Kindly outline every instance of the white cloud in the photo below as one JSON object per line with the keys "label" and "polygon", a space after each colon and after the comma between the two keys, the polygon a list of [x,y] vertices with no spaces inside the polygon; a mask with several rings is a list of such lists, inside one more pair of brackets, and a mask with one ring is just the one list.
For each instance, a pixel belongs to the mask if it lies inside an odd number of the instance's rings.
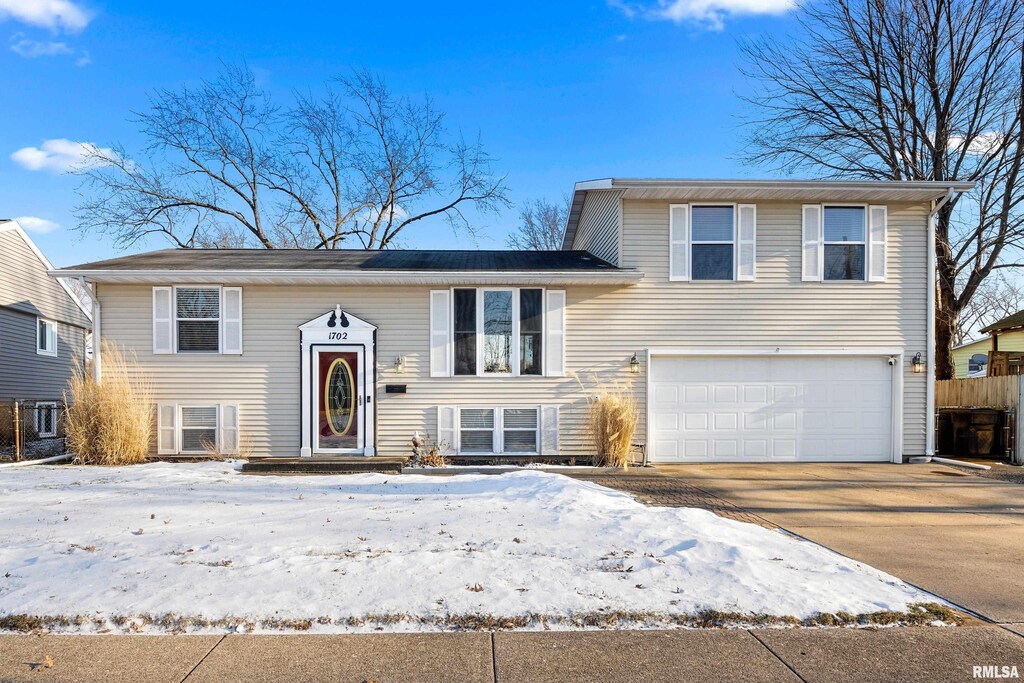
{"label": "white cloud", "polygon": [[49,56],[73,54],[74,50],[64,42],[43,42],[21,37],[20,34],[13,37],[10,49],[17,54],[26,58],[35,58]]}
{"label": "white cloud", "polygon": [[797,8],[797,0],[656,0],[653,4],[645,2],[631,2],[627,0],[607,0],[610,6],[620,10],[629,18],[640,17],[653,21],[664,20],[680,23],[694,23],[712,30],[723,30],[726,18],[748,15],[780,15]]}
{"label": "white cloud", "polygon": [[89,157],[96,153],[106,157],[116,158],[117,154],[110,148],[101,148],[90,142],[78,142],[65,139],[50,139],[44,141],[40,147],[24,147],[11,154],[11,159],[28,170],[37,171],[44,170],[56,173],[65,173],[103,164]]}
{"label": "white cloud", "polygon": [[80,31],[87,26],[92,17],[81,5],[71,0],[0,0],[0,21],[11,19],[35,26],[51,29],[61,29],[69,31]]}
{"label": "white cloud", "polygon": [[[967,153],[973,155],[984,155],[991,154],[997,151],[1003,143],[1004,139],[1004,134],[999,132],[988,132],[976,135],[968,145]],[[948,144],[948,149],[955,151],[959,151],[964,144],[965,138],[961,136],[950,136]]]}
{"label": "white cloud", "polygon": [[88,50],[83,50],[79,57],[75,60],[75,66],[82,67],[87,66],[92,63],[91,55]]}
{"label": "white cloud", "polygon": [[50,233],[60,228],[59,224],[53,221],[43,218],[35,216],[21,216],[14,219],[18,224],[27,231],[42,234]]}

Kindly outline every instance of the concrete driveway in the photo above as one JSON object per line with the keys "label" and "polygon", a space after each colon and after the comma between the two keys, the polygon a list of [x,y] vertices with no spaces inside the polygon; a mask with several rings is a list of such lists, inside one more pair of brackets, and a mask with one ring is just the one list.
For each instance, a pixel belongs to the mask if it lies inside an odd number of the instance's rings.
{"label": "concrete driveway", "polygon": [[1024,486],[967,474],[954,468],[938,465],[845,464],[708,464],[657,467],[660,476],[670,475],[783,528],[897,576],[1000,624],[1007,624],[1019,632],[1024,630],[1024,593],[1021,576],[1024,571]]}

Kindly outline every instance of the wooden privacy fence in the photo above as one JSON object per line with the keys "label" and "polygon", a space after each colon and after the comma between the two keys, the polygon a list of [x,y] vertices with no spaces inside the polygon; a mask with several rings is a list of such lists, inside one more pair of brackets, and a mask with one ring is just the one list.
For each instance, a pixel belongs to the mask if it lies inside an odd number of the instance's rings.
{"label": "wooden privacy fence", "polygon": [[1010,375],[936,381],[936,405],[939,410],[958,408],[984,408],[1008,411],[1009,428],[1008,439],[1013,463],[1018,464],[1024,463],[1024,420],[1020,410],[1024,404],[1024,375]]}
{"label": "wooden privacy fence", "polygon": [[1000,377],[983,377],[968,379],[945,380],[936,382],[936,403],[938,408],[959,407],[978,407],[1011,409],[1018,412],[1021,405],[1022,390],[1024,390],[1024,376],[1002,376]]}

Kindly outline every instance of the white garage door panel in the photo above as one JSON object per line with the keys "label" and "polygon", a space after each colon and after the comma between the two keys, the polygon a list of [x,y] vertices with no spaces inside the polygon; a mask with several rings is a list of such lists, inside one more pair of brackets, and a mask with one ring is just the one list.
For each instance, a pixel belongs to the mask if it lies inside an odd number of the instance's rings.
{"label": "white garage door panel", "polygon": [[654,357],[651,366],[651,396],[652,460],[661,461],[887,460],[892,456],[892,370],[886,357]]}

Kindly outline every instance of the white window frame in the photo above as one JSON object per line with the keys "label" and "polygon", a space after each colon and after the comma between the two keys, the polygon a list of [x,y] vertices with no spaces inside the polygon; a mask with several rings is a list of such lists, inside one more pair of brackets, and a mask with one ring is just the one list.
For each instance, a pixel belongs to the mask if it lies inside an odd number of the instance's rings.
{"label": "white window frame", "polygon": [[[173,346],[175,354],[190,355],[221,354],[224,345],[223,334],[224,314],[223,289],[222,285],[190,284],[184,285],[173,285],[172,290],[171,309],[173,325]],[[178,318],[177,296],[179,289],[204,289],[217,290],[218,296],[218,318]],[[192,321],[217,321],[217,349],[213,351],[180,351],[179,346],[179,335],[178,328],[179,320]]]}
{"label": "white window frame", "polygon": [[[547,370],[545,357],[548,341],[546,303],[547,292],[546,288],[538,286],[511,287],[462,286],[450,288],[449,337],[452,341],[449,361],[452,377],[513,377],[540,378],[546,376]],[[512,292],[512,339],[510,364],[511,372],[506,373],[488,372],[484,370],[484,292]],[[476,308],[476,375],[456,374],[455,321],[455,289],[474,289],[476,293],[475,303]],[[521,290],[539,290],[541,294],[541,338],[542,350],[539,360],[542,371],[538,374],[524,375],[520,373],[521,360],[520,355],[520,294]]]}
{"label": "white window frame", "polygon": [[[826,283],[852,283],[869,281],[870,268],[869,257],[869,234],[870,218],[869,214],[870,210],[869,205],[856,202],[836,203],[821,204],[821,225],[820,229],[821,239],[821,252],[819,257],[820,281]],[[825,267],[826,261],[826,247],[831,245],[861,245],[864,249],[864,270],[863,277],[859,279],[827,279]],[[863,210],[864,221],[863,226],[863,240],[859,242],[830,242],[825,238],[826,208],[859,208]]]}
{"label": "white window frame", "polygon": [[[220,405],[216,403],[185,403],[176,405],[176,427],[177,453],[185,455],[203,455],[207,454],[207,450],[191,451],[184,450],[184,443],[183,432],[187,429],[201,429],[199,428],[185,428],[183,425],[183,413],[184,409],[193,408],[213,408],[215,413],[214,440],[213,447],[215,452],[219,452],[221,446],[220,430],[221,432],[221,414]],[[209,428],[203,426],[204,431]]]}
{"label": "white window frame", "polygon": [[[57,402],[37,402],[34,408],[34,426],[38,437],[55,437],[57,433]],[[41,425],[41,417],[43,409],[51,414],[50,423],[51,431],[43,431]]]}
{"label": "white window frame", "polygon": [[[458,454],[471,455],[506,456],[539,455],[541,451],[542,427],[542,407],[529,405],[523,406],[510,405],[494,406],[475,406],[459,406],[457,412],[457,430],[459,442]],[[534,410],[536,419],[534,450],[530,451],[504,451],[504,414],[505,410]],[[462,451],[462,431],[491,431],[479,428],[472,428],[464,429],[461,423],[462,413],[466,410],[492,410],[493,419],[492,450],[488,452],[478,451],[468,452]],[[516,431],[529,431],[524,429],[516,429]]]}
{"label": "white window frame", "polygon": [[[701,203],[690,203],[688,211],[689,239],[688,251],[690,274],[689,281],[694,282],[737,282],[738,262],[739,255],[738,250],[738,204],[727,202],[703,202]],[[695,277],[694,258],[694,247],[700,245],[715,245],[729,244],[733,247],[732,276],[728,279],[699,279]],[[697,241],[694,237],[695,232],[694,225],[693,211],[694,207],[730,207],[732,211],[732,239],[728,241]]]}
{"label": "white window frame", "polygon": [[[37,355],[41,355],[51,357],[58,357],[58,343],[57,322],[53,320],[36,316],[35,341]],[[52,348],[41,349],[39,343],[40,324],[48,325],[46,338]]]}

